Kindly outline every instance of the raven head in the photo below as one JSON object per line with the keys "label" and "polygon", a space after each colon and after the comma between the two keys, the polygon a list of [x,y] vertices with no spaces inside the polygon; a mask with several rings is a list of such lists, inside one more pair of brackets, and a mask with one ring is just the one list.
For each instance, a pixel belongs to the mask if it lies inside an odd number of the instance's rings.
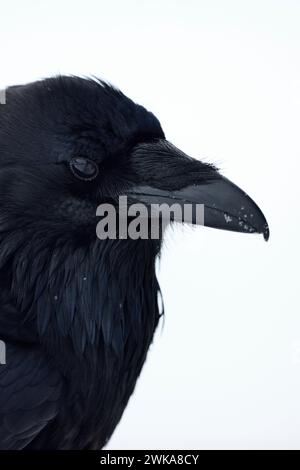
{"label": "raven head", "polygon": [[178,204],[204,204],[204,226],[249,233],[263,233],[266,240],[269,235],[268,225],[258,206],[239,188],[221,175],[214,166],[191,158],[186,155],[166,140],[159,122],[152,113],[131,101],[118,90],[100,81],[62,76],[8,89],[6,104],[2,106],[0,117],[0,144],[1,166],[0,178],[1,218],[1,230],[37,234],[48,239],[74,239],[79,243],[95,237],[96,208],[102,202],[115,201],[122,194],[129,195],[131,202]]}

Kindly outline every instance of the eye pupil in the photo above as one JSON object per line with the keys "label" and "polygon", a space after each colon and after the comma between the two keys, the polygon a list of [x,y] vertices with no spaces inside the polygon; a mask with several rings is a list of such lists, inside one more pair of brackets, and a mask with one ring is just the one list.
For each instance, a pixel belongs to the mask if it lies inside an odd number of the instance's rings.
{"label": "eye pupil", "polygon": [[92,160],[82,157],[74,157],[70,162],[70,168],[73,174],[78,178],[82,180],[88,181],[92,180],[96,178],[99,172],[99,169],[97,163]]}

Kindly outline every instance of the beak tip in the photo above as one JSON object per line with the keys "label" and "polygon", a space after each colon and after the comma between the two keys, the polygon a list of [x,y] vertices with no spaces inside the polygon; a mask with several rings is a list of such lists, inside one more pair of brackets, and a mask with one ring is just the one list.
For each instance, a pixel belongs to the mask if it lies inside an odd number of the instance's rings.
{"label": "beak tip", "polygon": [[267,242],[269,240],[270,232],[268,224],[266,222],[263,232],[263,236],[265,241]]}

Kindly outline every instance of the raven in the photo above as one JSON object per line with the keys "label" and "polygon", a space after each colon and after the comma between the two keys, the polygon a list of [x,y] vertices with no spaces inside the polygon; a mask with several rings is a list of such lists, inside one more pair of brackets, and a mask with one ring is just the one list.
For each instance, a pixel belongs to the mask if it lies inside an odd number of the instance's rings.
{"label": "raven", "polygon": [[249,233],[262,233],[267,240],[269,232],[266,220],[258,206],[239,188],[222,176],[215,166],[191,158],[167,141],[158,119],[143,107],[133,102],[117,89],[101,80],[68,76],[60,76],[10,88],[6,89],[6,103],[0,106],[0,336],[6,347],[6,364],[0,365],[0,449],[100,449],[107,443],[120,419],[135,386],[161,315],[158,299],[160,291],[155,272],[155,261],[160,252],[163,236],[156,239],[109,238],[101,241],[96,235],[96,210],[100,203],[116,204],[120,195],[127,195],[131,201],[148,205],[154,203],[204,204],[205,212],[204,224],[210,227]]}

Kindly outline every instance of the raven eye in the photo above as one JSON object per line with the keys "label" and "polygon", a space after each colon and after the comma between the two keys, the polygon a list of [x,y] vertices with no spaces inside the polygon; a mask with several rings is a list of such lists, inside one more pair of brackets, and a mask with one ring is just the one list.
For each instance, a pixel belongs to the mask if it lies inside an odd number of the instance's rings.
{"label": "raven eye", "polygon": [[98,176],[99,170],[97,163],[92,160],[82,157],[75,157],[73,158],[72,158],[69,164],[72,172],[78,179],[86,181],[90,181],[94,179]]}

